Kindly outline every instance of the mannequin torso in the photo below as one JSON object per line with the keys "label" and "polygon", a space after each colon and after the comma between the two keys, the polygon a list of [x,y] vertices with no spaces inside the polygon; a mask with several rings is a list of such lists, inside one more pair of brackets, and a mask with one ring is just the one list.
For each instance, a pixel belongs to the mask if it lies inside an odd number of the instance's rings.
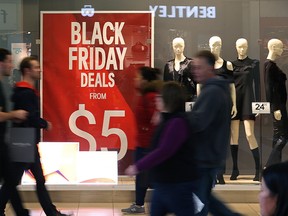
{"label": "mannequin torso", "polygon": [[274,112],[274,116],[276,120],[281,120],[282,114],[281,115],[280,104],[284,104],[284,96],[285,98],[285,104],[286,102],[287,95],[285,83],[286,79],[286,75],[282,72],[280,68],[276,65],[275,60],[281,56],[283,51],[283,42],[277,39],[271,39],[268,43],[268,48],[269,52],[267,57],[267,61],[265,61],[264,68],[264,78],[266,94],[266,98],[271,104],[272,111]]}
{"label": "mannequin torso", "polygon": [[176,81],[180,83],[180,85],[184,87],[187,95],[187,100],[192,100],[192,99],[196,93],[196,84],[194,80],[193,81],[192,70],[192,59],[185,56],[184,53],[184,46],[185,48],[184,40],[181,38],[175,38],[172,43],[175,58],[168,61],[165,66],[164,69],[164,75],[163,80],[166,81]]}
{"label": "mannequin torso", "polygon": [[214,67],[216,71],[217,74],[224,77],[230,81],[230,89],[231,97],[233,104],[231,113],[232,117],[232,118],[236,116],[237,112],[236,103],[236,92],[234,83],[233,78],[233,67],[231,62],[230,61],[226,61],[220,57],[222,42],[221,38],[217,36],[214,36],[209,39],[209,45],[211,52],[212,53],[213,53],[216,58],[216,61]]}

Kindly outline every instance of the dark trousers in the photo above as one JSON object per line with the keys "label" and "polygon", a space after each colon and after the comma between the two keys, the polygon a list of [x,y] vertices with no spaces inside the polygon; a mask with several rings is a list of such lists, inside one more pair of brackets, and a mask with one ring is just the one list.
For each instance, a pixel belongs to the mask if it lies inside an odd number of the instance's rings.
{"label": "dark trousers", "polygon": [[56,215],[56,208],[52,203],[50,196],[46,188],[45,183],[45,178],[43,172],[42,165],[41,165],[39,153],[37,151],[37,155],[35,159],[35,162],[30,165],[29,168],[34,177],[36,181],[36,188],[38,199],[44,211],[47,216],[52,216]]}
{"label": "dark trousers", "polygon": [[184,183],[179,183],[163,184],[158,183],[153,184],[154,189],[153,191],[151,205],[151,211],[150,216],[164,216],[168,213],[173,213],[178,216],[194,216],[194,205],[192,193],[192,182],[186,182]]}
{"label": "dark trousers", "polygon": [[[33,175],[36,181],[36,188],[38,199],[44,211],[47,216],[55,216],[57,211],[55,206],[53,205],[48,192],[45,186],[45,179],[41,165],[39,152],[37,151],[35,159],[35,162],[28,165],[30,166],[26,167],[22,165],[14,168],[13,172],[16,173],[13,179],[15,179],[16,182],[13,183],[13,185],[18,185],[21,179],[21,177],[25,168],[28,168]],[[10,198],[12,202],[12,197],[10,197],[8,193],[4,193],[2,197],[2,193],[1,195],[1,209],[4,204],[4,208]],[[1,189],[1,191],[4,185],[4,191],[6,191],[8,186],[6,183],[7,186],[4,184]]]}
{"label": "dark trousers", "polygon": [[199,198],[204,205],[204,207],[200,213],[196,214],[198,216],[207,216],[209,211],[210,212],[215,216],[231,216],[235,214],[222,202],[211,193],[213,186],[214,188],[217,173],[219,172],[219,169],[215,168],[204,168],[202,169],[198,169],[198,171],[199,177],[195,180],[193,182],[193,191]]}
{"label": "dark trousers", "polygon": [[8,154],[7,151],[2,149],[0,155],[1,153],[1,161],[2,177],[3,183],[0,192],[0,215],[4,215],[6,206],[9,198],[16,215],[19,216],[28,216],[28,211],[23,208],[22,201],[19,194],[17,189],[17,185],[18,185],[24,170],[23,165],[24,164],[18,163],[11,163],[8,158]]}
{"label": "dark trousers", "polygon": [[[135,196],[136,200],[135,201],[136,205],[142,206],[144,205],[146,193],[150,183],[149,180],[149,178],[148,171],[144,171],[136,175],[135,190]],[[137,161],[144,157],[144,156],[148,154],[148,152],[149,152],[147,148],[143,148],[137,147],[135,153],[135,161]]]}

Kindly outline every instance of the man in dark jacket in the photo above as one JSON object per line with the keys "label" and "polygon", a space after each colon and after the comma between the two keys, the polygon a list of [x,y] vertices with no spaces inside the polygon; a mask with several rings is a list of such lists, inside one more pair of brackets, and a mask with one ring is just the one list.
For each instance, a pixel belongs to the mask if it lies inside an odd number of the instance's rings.
{"label": "man in dark jacket", "polygon": [[[22,74],[23,80],[17,83],[14,90],[14,94],[12,96],[12,100],[14,103],[14,109],[22,109],[27,110],[29,114],[27,120],[21,123],[15,124],[15,126],[20,127],[31,127],[36,128],[36,136],[35,145],[37,146],[40,140],[40,129],[50,130],[52,125],[44,119],[40,118],[40,105],[39,94],[35,86],[37,81],[40,79],[40,75],[41,71],[39,61],[34,57],[27,57],[22,60],[20,65],[20,69]],[[34,163],[28,164],[27,167],[23,166],[13,172],[23,172],[24,168],[30,169],[31,173],[34,175],[36,182],[37,195],[40,203],[44,211],[47,216],[67,216],[67,214],[64,214],[58,211],[54,205],[53,205],[48,192],[45,186],[45,179],[42,168],[40,160],[40,156],[38,150],[36,146],[35,159]],[[6,197],[6,204],[7,202],[9,197]]]}
{"label": "man in dark jacket", "polygon": [[[224,205],[210,194],[215,182],[217,171],[222,168],[225,162],[227,149],[229,145],[230,133],[231,111],[232,103],[228,81],[221,77],[217,76],[214,72],[215,56],[209,51],[201,51],[195,55],[193,62],[193,72],[194,78],[198,83],[202,84],[201,92],[196,101],[191,112],[187,114],[189,119],[192,134],[191,145],[193,145],[193,155],[199,178],[194,182],[195,189],[195,193],[205,205],[200,215],[208,215],[208,208],[212,213],[213,207],[208,205],[210,204],[214,206],[215,202]],[[239,215],[236,213],[231,213],[231,215]]]}
{"label": "man in dark jacket", "polygon": [[15,110],[7,113],[6,106],[6,99],[3,86],[2,79],[5,76],[10,76],[13,66],[12,61],[12,57],[11,52],[5,49],[0,48],[0,181],[4,179],[4,183],[6,186],[6,190],[3,190],[3,185],[0,191],[0,205],[2,209],[0,212],[0,216],[5,216],[4,211],[6,202],[2,207],[2,201],[3,196],[9,196],[12,205],[15,212],[17,216],[28,216],[29,214],[28,210],[23,208],[20,196],[19,195],[16,186],[13,182],[15,182],[16,178],[14,174],[14,169],[15,163],[11,163],[9,157],[7,146],[5,139],[6,129],[8,120],[13,120],[22,121],[26,119],[27,113],[25,110]]}

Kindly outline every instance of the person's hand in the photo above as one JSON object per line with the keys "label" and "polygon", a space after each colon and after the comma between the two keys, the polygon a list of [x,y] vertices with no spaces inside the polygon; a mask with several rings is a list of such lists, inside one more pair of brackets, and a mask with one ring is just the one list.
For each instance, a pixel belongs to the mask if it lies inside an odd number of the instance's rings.
{"label": "person's hand", "polygon": [[231,114],[231,118],[234,118],[237,114],[237,109],[235,105],[232,106]]}
{"label": "person's hand", "polygon": [[154,125],[158,125],[161,121],[161,113],[159,111],[155,111],[151,119],[151,123]]}
{"label": "person's hand", "polygon": [[46,130],[48,131],[52,130],[52,123],[48,121],[47,122],[47,126]]}
{"label": "person's hand", "polygon": [[11,113],[13,117],[12,119],[17,122],[22,122],[20,121],[26,120],[27,116],[28,116],[28,112],[24,110],[13,110],[15,111],[11,111]]}
{"label": "person's hand", "polygon": [[138,171],[136,165],[131,165],[125,170],[125,174],[131,176],[138,174]]}
{"label": "person's hand", "polygon": [[274,110],[274,118],[279,121],[280,119],[281,121],[282,115],[280,110],[276,110],[275,112]]}

